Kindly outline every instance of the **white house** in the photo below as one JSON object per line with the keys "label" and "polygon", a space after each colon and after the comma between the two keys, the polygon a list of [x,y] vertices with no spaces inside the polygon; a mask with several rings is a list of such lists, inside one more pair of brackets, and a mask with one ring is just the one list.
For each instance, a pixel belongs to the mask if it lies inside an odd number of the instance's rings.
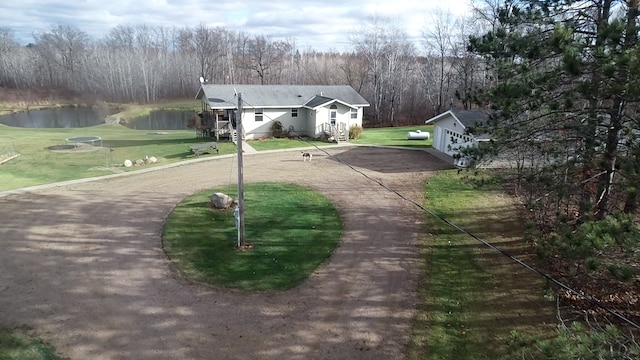
{"label": "white house", "polygon": [[230,132],[235,133],[235,123],[231,115],[238,106],[238,95],[242,96],[242,122],[245,140],[271,137],[273,124],[277,121],[282,124],[284,130],[302,136],[317,137],[323,134],[334,136],[336,140],[348,140],[348,131],[351,126],[362,126],[363,108],[369,106],[368,102],[350,86],[344,85],[319,86],[293,85],[226,85],[202,84],[196,96],[202,103],[201,123],[195,125],[204,135],[219,136]]}
{"label": "white house", "polygon": [[478,142],[490,140],[485,136],[479,136],[470,132],[470,129],[487,121],[488,115],[486,111],[480,110],[449,110],[426,121],[425,124],[434,124],[433,149],[451,156],[455,159],[455,165],[462,166],[468,166],[469,159],[460,156],[460,150],[472,146],[477,146]]}

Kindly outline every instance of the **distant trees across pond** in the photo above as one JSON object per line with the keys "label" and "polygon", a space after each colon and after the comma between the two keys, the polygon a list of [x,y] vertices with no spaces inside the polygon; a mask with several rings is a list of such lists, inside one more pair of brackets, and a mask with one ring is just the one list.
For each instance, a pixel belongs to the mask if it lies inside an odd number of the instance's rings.
{"label": "distant trees across pond", "polygon": [[263,84],[348,84],[363,95],[372,105],[364,114],[370,126],[387,126],[419,122],[454,105],[470,107],[471,92],[484,83],[485,73],[480,59],[467,53],[465,43],[470,21],[443,15],[433,20],[440,25],[440,32],[425,31],[418,47],[393,21],[379,16],[368,18],[351,33],[345,35],[353,46],[349,52],[327,52],[297,48],[295,40],[274,40],[266,36],[231,31],[225,28],[200,25],[189,27],[169,27],[138,24],[118,25],[102,38],[94,39],[82,30],[70,25],[51,25],[48,30],[34,33],[32,42],[25,46],[17,42],[11,29],[0,27],[0,87],[15,89],[38,89],[111,102],[156,102],[164,99],[193,97],[198,89],[200,76],[210,83]]}

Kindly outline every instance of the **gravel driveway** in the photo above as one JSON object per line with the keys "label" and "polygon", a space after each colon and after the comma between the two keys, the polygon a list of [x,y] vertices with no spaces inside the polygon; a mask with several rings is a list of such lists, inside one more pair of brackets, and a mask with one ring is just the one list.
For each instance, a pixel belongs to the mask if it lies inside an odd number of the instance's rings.
{"label": "gravel driveway", "polygon": [[424,217],[417,208],[335,159],[339,160],[421,203],[424,181],[433,171],[450,167],[424,151],[347,146],[327,149],[331,156],[314,149],[313,162],[303,162],[298,150],[244,156],[244,182],[279,181],[308,185],[331,199],[344,217],[343,240],[328,263],[313,274],[303,285],[289,291],[251,294],[192,283],[175,272],[162,249],[161,232],[165,218],[184,197],[199,190],[217,186],[235,186],[238,171],[234,157],[211,159],[124,176],[69,184],[0,197],[0,325],[29,329],[72,359],[404,359],[416,301],[415,288],[420,269],[416,240]]}

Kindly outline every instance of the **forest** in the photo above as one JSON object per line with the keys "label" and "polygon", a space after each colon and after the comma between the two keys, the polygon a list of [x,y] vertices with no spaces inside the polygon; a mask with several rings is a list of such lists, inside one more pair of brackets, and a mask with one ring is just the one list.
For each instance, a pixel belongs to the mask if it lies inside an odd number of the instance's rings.
{"label": "forest", "polygon": [[380,16],[367,17],[347,35],[352,49],[347,52],[322,52],[311,49],[298,49],[295,40],[274,40],[264,35],[251,35],[245,32],[233,32],[223,27],[212,27],[202,24],[190,27],[167,27],[142,24],[115,25],[103,38],[95,39],[74,26],[53,24],[45,31],[34,33],[32,43],[19,45],[10,28],[0,28],[0,87],[7,89],[30,90],[60,93],[93,101],[150,103],[168,99],[193,97],[198,89],[200,75],[210,83],[223,84],[284,84],[319,85],[348,84],[363,95],[371,104],[365,115],[369,126],[385,126],[420,122],[455,105],[470,108],[473,90],[484,85],[486,76],[481,59],[467,51],[469,34],[480,33],[483,22],[467,18],[455,18],[446,12],[431,16],[430,26],[426,25],[419,43],[415,45],[393,20]]}

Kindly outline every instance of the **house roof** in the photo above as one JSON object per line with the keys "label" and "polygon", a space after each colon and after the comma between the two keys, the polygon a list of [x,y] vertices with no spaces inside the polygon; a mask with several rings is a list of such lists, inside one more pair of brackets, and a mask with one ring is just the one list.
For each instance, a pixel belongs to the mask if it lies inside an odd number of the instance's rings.
{"label": "house roof", "polygon": [[325,96],[317,95],[310,100],[305,104],[306,107],[313,108],[335,101],[336,100]]}
{"label": "house roof", "polygon": [[237,108],[237,94],[242,94],[243,106],[247,107],[274,108],[292,108],[307,107],[314,108],[334,101],[338,101],[352,107],[362,107],[369,106],[368,102],[350,86],[346,85],[225,85],[203,84],[196,95],[196,99],[206,98],[211,108]]}
{"label": "house roof", "polygon": [[436,123],[440,120],[444,119],[448,115],[450,115],[462,125],[464,129],[478,125],[488,120],[488,113],[483,110],[449,110],[445,112],[433,117],[424,122],[427,124],[432,123]]}

